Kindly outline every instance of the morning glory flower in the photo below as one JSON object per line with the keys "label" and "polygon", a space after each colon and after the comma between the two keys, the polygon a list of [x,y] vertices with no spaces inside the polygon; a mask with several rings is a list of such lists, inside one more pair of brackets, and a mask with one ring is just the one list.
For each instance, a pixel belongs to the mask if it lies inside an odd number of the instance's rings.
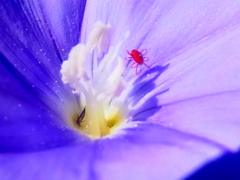
{"label": "morning glory flower", "polygon": [[[0,95],[1,108],[0,141],[0,175],[1,179],[118,179],[122,180],[137,179],[183,179],[208,162],[228,152],[236,152],[239,148],[240,122],[239,108],[240,70],[240,1],[231,0],[226,2],[210,1],[165,1],[155,0],[150,2],[144,1],[99,1],[95,0],[83,1],[51,1],[39,0],[34,2],[4,1],[0,3],[1,16],[0,43],[1,60],[0,71],[1,78]],[[137,64],[129,54],[134,49],[140,51],[147,66]]]}

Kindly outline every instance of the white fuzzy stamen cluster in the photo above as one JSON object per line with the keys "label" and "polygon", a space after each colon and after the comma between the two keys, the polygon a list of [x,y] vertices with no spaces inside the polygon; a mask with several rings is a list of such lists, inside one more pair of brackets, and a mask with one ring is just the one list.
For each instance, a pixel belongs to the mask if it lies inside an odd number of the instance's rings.
{"label": "white fuzzy stamen cluster", "polygon": [[[100,132],[105,120],[111,110],[112,109],[116,109],[116,103],[113,103],[112,100],[118,97],[121,93],[124,88],[125,83],[122,77],[123,72],[125,71],[125,67],[123,59],[119,55],[119,50],[122,45],[129,35],[129,31],[125,33],[123,38],[113,46],[109,46],[111,34],[111,26],[108,24],[106,25],[101,22],[96,22],[93,29],[90,33],[89,38],[86,44],[77,44],[70,52],[68,60],[63,62],[61,70],[62,77],[62,81],[69,86],[74,89],[73,92],[79,95],[82,103],[82,107],[87,107],[87,115],[90,122],[88,126],[95,126],[93,129],[100,128]],[[98,112],[98,117],[93,116],[90,112],[96,112],[96,107]]]}

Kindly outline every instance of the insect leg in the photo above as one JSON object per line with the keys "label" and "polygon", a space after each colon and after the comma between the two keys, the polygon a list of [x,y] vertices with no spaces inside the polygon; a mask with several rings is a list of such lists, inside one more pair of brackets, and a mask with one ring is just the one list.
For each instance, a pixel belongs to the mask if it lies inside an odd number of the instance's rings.
{"label": "insect leg", "polygon": [[135,62],[134,62],[131,67],[132,69],[133,67],[136,63],[137,62]]}
{"label": "insect leg", "polygon": [[133,58],[131,57],[126,57],[125,60],[131,60]]}
{"label": "insect leg", "polygon": [[136,76],[137,74],[137,69],[139,64],[137,64],[135,71]]}
{"label": "insect leg", "polygon": [[142,49],[144,50],[140,51],[142,55],[143,54],[146,54],[147,50],[146,49]]}
{"label": "insect leg", "polygon": [[143,62],[143,63],[146,67],[150,69],[150,68],[147,64]]}
{"label": "insect leg", "polygon": [[126,49],[126,51],[131,57],[131,52],[130,54]]}

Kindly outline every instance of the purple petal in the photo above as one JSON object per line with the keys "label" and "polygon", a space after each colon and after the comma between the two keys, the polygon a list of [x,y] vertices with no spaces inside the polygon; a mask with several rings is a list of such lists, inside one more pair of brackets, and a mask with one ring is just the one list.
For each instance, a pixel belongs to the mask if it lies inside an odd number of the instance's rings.
{"label": "purple petal", "polygon": [[23,153],[11,154],[7,153],[3,154],[0,154],[0,167],[1,165],[0,174],[1,179],[23,179],[28,180],[35,179],[39,180],[44,179],[53,179],[64,180],[68,179],[75,180],[93,179],[94,180],[91,176],[91,163],[90,159],[92,158],[91,143],[86,143],[83,145],[78,145],[59,148],[56,148],[52,150],[38,152],[28,153]]}
{"label": "purple petal", "polygon": [[[79,39],[82,18],[84,11],[85,1],[72,1],[50,1],[36,1],[32,2],[8,1],[1,1],[0,6],[1,10],[0,33],[0,51],[10,63],[8,66],[13,66],[14,72],[18,77],[18,81],[22,77],[21,83],[22,82],[31,86],[31,91],[38,91],[38,98],[49,107],[53,110],[59,103],[59,101],[74,99],[68,87],[65,87],[62,83],[60,75],[60,69],[61,63],[67,56],[72,46],[78,43]],[[1,66],[7,66],[4,62]],[[12,93],[15,93],[13,88]],[[5,76],[3,73],[1,76]],[[65,18],[67,16],[70,18]]]}
{"label": "purple petal", "polygon": [[70,129],[64,121],[62,115],[58,112],[62,111],[63,105],[59,100],[57,104],[49,98],[49,102],[54,108],[49,107],[41,98],[41,92],[26,82],[24,77],[5,59],[2,56],[0,63],[0,120],[0,152],[18,152],[35,151],[73,144],[80,141],[88,141],[88,138],[84,137]]}
{"label": "purple petal", "polygon": [[158,81],[160,85],[157,90],[160,88],[171,86],[169,92],[164,94],[160,97],[162,104],[168,103],[189,98],[212,94],[238,90],[240,89],[240,83],[238,79],[240,78],[240,71],[239,73],[240,65],[240,50],[238,46],[240,42],[240,28],[235,28],[223,34],[219,37],[210,39],[209,40],[199,44],[191,49],[174,58],[169,61],[170,65],[168,69],[161,76]]}
{"label": "purple petal", "polygon": [[[130,48],[146,48],[152,64],[170,63],[167,70],[155,81],[158,86],[150,95],[161,94],[158,98],[154,97],[155,105],[160,107],[155,117],[151,119],[155,124],[140,123],[136,126],[120,131],[117,137],[107,137],[96,141],[92,144],[86,139],[79,138],[82,144],[65,148],[58,148],[52,150],[25,154],[7,154],[1,155],[1,166],[0,175],[6,179],[33,179],[37,176],[46,179],[129,179],[133,178],[142,179],[181,179],[201,165],[229,149],[234,149],[240,145],[232,136],[238,135],[236,125],[239,118],[236,114],[238,106],[238,91],[239,85],[236,79],[239,79],[238,50],[234,48],[238,41],[238,32],[232,33],[238,24],[239,10],[239,4],[234,2],[200,1],[191,2],[185,1],[180,2],[176,1],[154,1],[150,3],[145,1],[122,1],[118,3],[89,1],[87,13],[89,17],[85,22],[86,30],[83,34],[90,32],[91,25],[97,20],[111,23],[116,29],[113,44],[119,37],[121,33],[129,29],[133,32],[128,44],[135,44],[135,47],[126,44],[126,49]],[[10,138],[6,127],[14,128],[10,132],[20,131],[20,142],[24,142],[27,137],[24,133],[24,129],[32,135],[28,144],[36,149],[23,146],[18,147],[15,143],[4,152],[15,149],[22,151],[29,151],[46,149],[50,146],[36,147],[39,142],[45,142],[56,147],[65,144],[75,144],[76,135],[70,131],[60,137],[64,128],[56,116],[51,117],[51,112],[28,104],[24,101],[23,106],[18,107],[20,100],[12,99],[1,112],[1,116],[12,107],[12,115],[8,113],[11,118],[10,123],[2,122],[4,126],[2,131],[4,139],[0,141],[4,148]],[[38,89],[45,91],[43,84],[47,81],[55,94],[61,98],[65,95],[55,93],[64,87],[60,84],[54,85],[53,81],[60,79],[58,74],[59,64],[65,55],[58,50],[67,42],[67,38],[48,37],[43,43],[48,52],[40,53],[40,58],[35,58],[35,53],[40,51],[41,45],[33,42],[41,42],[45,37],[40,28],[36,35],[40,39],[28,38],[33,41],[31,49],[22,36],[16,43],[18,47],[28,48],[22,53],[19,49],[13,49],[14,44],[6,44],[0,43],[0,47],[6,57],[16,64],[18,71],[26,77],[23,82],[36,82]],[[20,88],[21,94],[26,94],[30,88],[14,83],[14,89]],[[51,16],[47,21],[43,21],[46,26],[48,21],[54,24],[48,27],[55,28],[57,18]],[[51,12],[48,5],[42,4],[43,13],[42,17]],[[219,120],[229,128],[235,128],[229,136],[224,126],[219,124]],[[226,140],[221,138],[218,130],[214,130],[216,126],[225,132]],[[29,98],[30,102],[41,103],[34,99],[36,91],[32,91]],[[15,42],[15,37],[6,36],[5,42]],[[222,73],[225,77],[221,83],[214,83]],[[33,126],[29,123],[41,113],[40,121],[35,121]],[[59,25],[60,30],[52,30],[53,34],[59,34],[65,25]],[[47,132],[38,137],[45,125],[49,126]],[[56,39],[56,46],[47,39]],[[44,59],[41,66],[37,65],[39,59]],[[49,104],[59,102],[53,98]],[[29,17],[36,18],[34,14],[28,13]],[[9,23],[9,27],[15,27],[18,21],[13,25]],[[3,96],[1,104],[8,99]],[[207,130],[209,123],[213,128],[211,130]],[[30,168],[24,168],[26,163],[30,164]],[[18,129],[23,123],[24,127],[21,131]],[[223,113],[218,109],[222,109],[230,114]],[[54,60],[50,62],[44,61],[49,58]],[[9,7],[3,7],[5,14],[7,8],[13,9]],[[57,1],[52,4],[60,7]],[[124,9],[124,13],[116,10],[117,9]],[[120,16],[117,12],[121,13],[120,21],[116,21]],[[26,120],[26,126],[24,121],[20,122],[20,118]],[[222,36],[216,42],[217,35]],[[49,91],[42,97],[48,97]],[[22,97],[16,92],[16,98]],[[25,30],[20,32],[27,36]],[[4,33],[9,31],[1,28]],[[139,93],[140,98],[146,97]],[[231,64],[225,61],[231,59]],[[46,138],[51,135],[50,141]],[[141,89],[146,92],[148,88]],[[230,36],[225,36],[226,31]],[[27,68],[27,73],[22,70]],[[14,54],[9,50],[15,50]],[[230,52],[232,57],[228,58]],[[36,145],[33,139],[36,138]],[[195,100],[186,100],[191,98]],[[3,67],[7,67],[5,63]]]}
{"label": "purple petal", "polygon": [[[32,153],[6,154],[0,156],[1,164],[0,176],[6,179],[19,179],[23,178],[32,179],[36,176],[40,179],[97,179],[102,179],[106,180],[115,179],[130,179],[135,178],[140,179],[177,179],[185,177],[188,173],[194,170],[200,165],[225,151],[226,149],[220,145],[206,139],[183,133],[170,128],[146,123],[130,124],[131,127],[121,130],[113,137],[108,137],[92,142],[82,142],[81,145],[69,146],[66,148],[56,148],[52,150]],[[28,168],[23,168],[26,164],[28,164]]]}
{"label": "purple petal", "polygon": [[224,93],[199,97],[192,98],[163,105],[162,108],[158,114],[149,121],[155,122],[177,130],[202,137],[204,137],[223,145],[229,148],[237,150],[240,146],[239,138],[240,134],[240,116],[238,112],[240,107],[240,91],[232,91]]}
{"label": "purple petal", "polygon": [[96,160],[95,168],[99,179],[134,179],[132,178],[141,179],[180,179],[190,172],[195,170],[198,166],[220,154],[222,151],[226,150],[224,147],[206,139],[177,131],[173,129],[157,125],[142,123],[138,123],[127,129],[122,130],[116,138],[106,138],[99,141],[99,145],[95,156]]}
{"label": "purple petal", "polygon": [[[190,51],[187,51],[179,56],[171,60],[169,69],[159,78],[159,82],[165,82],[158,87],[155,91],[157,91],[165,86],[170,86],[169,91],[160,95],[159,100],[162,108],[152,121],[158,123],[178,129],[182,131],[208,138],[235,150],[240,147],[240,141],[235,137],[239,137],[240,127],[239,125],[240,121],[239,111],[240,103],[239,105],[240,99],[239,93],[240,89],[240,60],[240,52],[238,45],[240,42],[240,29],[233,29],[220,37],[212,39],[198,45]],[[179,75],[175,73],[179,71]]]}
{"label": "purple petal", "polygon": [[[88,1],[86,11],[87,17],[84,21],[84,28],[83,37],[87,37],[95,21],[99,20],[111,24],[115,30],[113,44],[120,38],[123,32],[130,30],[131,35],[123,52],[127,49],[147,49],[148,53],[149,62],[152,69],[146,72],[145,76],[155,71],[152,75],[159,74],[158,80],[154,76],[152,82],[146,81],[142,84],[144,77],[140,76],[137,81],[136,86],[142,88],[132,92],[139,97],[134,99],[134,103],[145,97],[146,101],[142,106],[139,112],[135,114],[137,120],[147,119],[152,114],[157,113],[148,121],[170,127],[186,134],[195,135],[200,138],[204,138],[221,145],[227,149],[235,150],[239,148],[240,142],[236,137],[239,137],[240,128],[238,111],[239,107],[239,100],[238,91],[240,88],[240,75],[239,71],[240,67],[240,52],[239,48],[240,40],[240,21],[238,17],[240,16],[240,1],[196,1],[189,3],[189,1],[153,1],[149,2],[143,1],[122,1],[116,4],[112,1],[101,3],[94,0]],[[149,162],[154,163],[155,159],[147,160],[130,165],[128,169],[131,169],[134,165]],[[168,68],[161,74],[162,68],[156,66],[169,64]],[[135,153],[131,153],[131,157],[140,156],[141,150],[141,149]],[[182,159],[178,167],[188,167]],[[116,161],[123,170],[118,172],[125,172],[124,165],[120,162]],[[148,167],[144,167],[151,172],[151,167],[158,167],[157,160],[155,165]],[[170,168],[171,165],[165,166],[162,163],[158,170],[164,167]],[[114,169],[115,165],[111,164],[108,172]],[[162,156],[163,158],[169,151],[163,151]],[[143,156],[147,155],[147,151],[141,155]],[[123,159],[127,162],[130,157]],[[125,57],[124,52],[120,56]],[[169,162],[173,161],[170,156]],[[123,9],[124,11],[118,11],[118,9]],[[153,90],[149,93],[144,93],[151,90]],[[120,159],[124,157],[117,157]]]}
{"label": "purple petal", "polygon": [[[85,1],[47,1],[43,0],[43,1],[26,2],[14,1],[1,1],[0,6],[1,10],[0,33],[0,50],[3,54],[15,67],[20,73],[24,75],[29,82],[36,86],[40,86],[44,88],[45,83],[49,83],[49,86],[54,86],[55,81],[61,81],[59,74],[61,63],[64,59],[66,59],[71,47],[78,43],[82,19],[84,11]],[[70,18],[66,18],[67,15]]]}
{"label": "purple petal", "polygon": [[[192,2],[186,0],[182,1],[173,0],[171,1],[166,0],[162,1],[156,0],[151,1],[137,0],[130,2],[126,0],[116,3],[113,0],[101,2],[94,0],[88,0],[86,8],[86,18],[83,22],[83,38],[87,37],[95,21],[100,20],[106,23],[110,23],[114,30],[114,37],[113,44],[117,41],[126,30],[130,30],[131,34],[126,46],[122,51],[122,55],[123,57],[127,56],[125,50],[130,50],[135,48],[140,49],[147,49],[150,66],[155,63],[159,64],[167,61],[181,52],[193,47],[191,46],[202,40],[215,36],[220,33],[223,32],[239,23],[240,10],[240,2],[232,0],[228,1],[223,1],[211,0],[203,1],[199,0]],[[122,12],[118,10],[122,8]]]}
{"label": "purple petal", "polygon": [[[98,4],[95,0],[88,2],[86,12],[91,12],[95,8],[99,9],[84,22],[88,30],[92,23],[97,20],[101,20],[111,24],[116,28],[116,39],[119,38],[120,34],[128,29],[132,32],[129,43],[137,45],[133,48],[138,47],[147,48],[150,61],[157,63],[156,65],[169,63],[168,69],[161,73],[156,81],[153,77],[157,87],[154,88],[153,82],[146,82],[141,90],[135,91],[138,97],[135,101],[144,98],[149,97],[149,103],[143,104],[141,109],[135,114],[137,120],[142,119],[147,119],[148,116],[158,111],[155,118],[152,118],[152,122],[166,125],[190,133],[209,138],[230,148],[235,149],[239,147],[240,141],[234,138],[239,136],[240,128],[239,124],[240,120],[238,113],[239,101],[238,95],[234,92],[240,90],[240,60],[240,30],[239,11],[240,3],[235,1],[195,1],[190,3],[187,1],[173,1],[169,2],[161,1],[161,4],[156,5],[160,1],[154,1],[150,3],[143,1],[131,2],[123,1],[119,4],[108,2]],[[115,8],[122,7],[126,11],[121,17],[120,21],[114,21],[119,15]],[[213,96],[199,103],[196,97],[209,96]],[[233,95],[225,97],[217,94],[233,91]],[[100,9],[107,9],[108,17],[105,12],[100,12]],[[145,89],[152,90],[150,94],[146,93]],[[154,97],[158,94],[158,104]],[[151,74],[154,68],[146,73]],[[184,106],[179,102],[184,100]],[[234,129],[229,133],[229,128]],[[142,75],[137,82],[141,81]],[[194,99],[189,101],[186,99]]]}

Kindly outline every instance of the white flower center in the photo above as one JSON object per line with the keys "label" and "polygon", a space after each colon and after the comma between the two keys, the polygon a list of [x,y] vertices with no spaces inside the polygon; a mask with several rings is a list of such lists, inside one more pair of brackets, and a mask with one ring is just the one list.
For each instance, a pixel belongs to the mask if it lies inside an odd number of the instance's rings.
{"label": "white flower center", "polygon": [[101,22],[96,22],[93,29],[90,34],[87,44],[78,44],[70,51],[68,60],[63,62],[61,71],[62,77],[62,81],[67,84],[73,89],[73,93],[78,94],[80,101],[81,111],[76,115],[72,115],[72,120],[70,124],[72,124],[74,128],[93,138],[98,138],[111,133],[121,122],[125,122],[124,111],[122,104],[124,103],[121,95],[126,83],[122,77],[122,75],[125,70],[124,60],[118,56],[119,51],[123,43],[128,37],[130,33],[126,32],[120,41],[114,46],[109,46],[111,34],[111,26],[108,24],[106,25]]}

